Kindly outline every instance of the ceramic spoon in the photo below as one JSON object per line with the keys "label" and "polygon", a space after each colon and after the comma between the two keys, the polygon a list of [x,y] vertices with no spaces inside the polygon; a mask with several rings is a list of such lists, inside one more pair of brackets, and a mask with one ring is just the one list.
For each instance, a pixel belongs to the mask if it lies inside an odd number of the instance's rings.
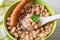
{"label": "ceramic spoon", "polygon": [[57,15],[46,17],[40,17],[39,21],[40,19],[42,22],[40,26],[41,26],[47,23],[60,18],[60,14],[57,14]]}
{"label": "ceramic spoon", "polygon": [[[41,20],[42,23],[41,24],[39,27],[40,27],[47,23],[60,18],[60,14],[57,14],[57,15],[46,17],[40,17],[39,20]],[[30,28],[26,27],[28,26],[24,24],[26,24],[24,21],[23,26],[28,29]],[[32,28],[35,29],[37,28]]]}

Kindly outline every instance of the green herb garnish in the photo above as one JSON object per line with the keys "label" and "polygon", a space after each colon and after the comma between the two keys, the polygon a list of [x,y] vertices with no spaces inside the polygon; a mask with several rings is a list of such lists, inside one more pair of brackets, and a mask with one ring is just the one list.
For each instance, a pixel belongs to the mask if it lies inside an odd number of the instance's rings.
{"label": "green herb garnish", "polygon": [[39,22],[40,15],[38,14],[34,15],[34,13],[31,17],[32,20],[37,23],[38,22]]}

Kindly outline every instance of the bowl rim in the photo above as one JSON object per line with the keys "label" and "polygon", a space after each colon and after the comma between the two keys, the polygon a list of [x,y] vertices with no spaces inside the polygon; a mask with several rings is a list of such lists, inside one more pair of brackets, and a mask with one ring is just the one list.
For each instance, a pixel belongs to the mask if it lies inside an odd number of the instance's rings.
{"label": "bowl rim", "polygon": [[[17,40],[17,39],[10,35],[10,34],[6,28],[7,26],[5,24],[5,18],[8,11],[12,6],[21,1],[17,1],[19,2],[16,2],[10,6],[8,10],[6,12],[4,16],[4,22],[3,20],[4,28],[7,34],[11,39],[16,40]],[[54,24],[51,32],[45,39],[48,39],[53,33],[55,29],[57,24],[57,20],[54,20]],[[55,15],[55,12],[50,5],[45,2],[41,1],[39,2],[43,3],[45,3],[43,4],[47,6],[49,10],[53,12],[53,15]],[[51,13],[51,15],[52,15],[52,14]]]}

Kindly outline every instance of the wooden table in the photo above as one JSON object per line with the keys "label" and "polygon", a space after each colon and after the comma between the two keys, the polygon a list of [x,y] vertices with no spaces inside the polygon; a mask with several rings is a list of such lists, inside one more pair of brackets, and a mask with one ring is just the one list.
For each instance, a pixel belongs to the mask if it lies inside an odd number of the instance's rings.
{"label": "wooden table", "polygon": [[[42,0],[48,3],[50,5],[51,5],[54,10],[55,10],[56,14],[60,14],[60,0]],[[60,20],[59,18],[57,26],[55,31],[52,35],[48,40],[60,40]]]}

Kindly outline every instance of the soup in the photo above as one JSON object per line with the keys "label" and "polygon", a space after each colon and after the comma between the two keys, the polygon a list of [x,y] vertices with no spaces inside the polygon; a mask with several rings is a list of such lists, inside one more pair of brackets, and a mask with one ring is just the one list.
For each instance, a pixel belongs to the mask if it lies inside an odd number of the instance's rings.
{"label": "soup", "polygon": [[[11,15],[7,18],[7,23],[6,22],[8,29],[11,35],[17,39],[17,40],[42,40],[42,38],[45,38],[46,36],[48,36],[52,29],[53,23],[52,22],[47,23],[47,24],[43,25],[43,26],[39,27],[42,22],[41,21],[35,22],[31,17],[32,17],[32,15],[40,15],[42,17],[43,15],[45,17],[51,16],[51,14],[49,13],[49,11],[46,9],[45,5],[33,4],[32,3],[29,3],[23,8],[23,10],[21,11],[21,14],[19,16],[17,20],[17,25],[15,27],[12,27],[10,26],[10,17],[11,17]],[[33,29],[33,28],[37,28],[37,29]],[[38,26],[39,28],[37,28]],[[24,27],[24,26],[26,26]],[[28,27],[26,28],[26,27]]]}

